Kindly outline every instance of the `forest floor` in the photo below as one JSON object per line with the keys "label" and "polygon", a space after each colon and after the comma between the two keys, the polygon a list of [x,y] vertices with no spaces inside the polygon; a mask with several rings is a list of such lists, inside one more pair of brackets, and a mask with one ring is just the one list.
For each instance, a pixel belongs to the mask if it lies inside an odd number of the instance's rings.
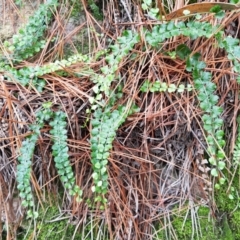
{"label": "forest floor", "polygon": [[[142,8],[142,2],[134,0],[119,1],[86,1],[62,3],[54,10],[53,18],[46,32],[47,45],[38,53],[13,66],[18,70],[25,67],[40,66],[67,58],[78,53],[84,54],[96,60],[89,63],[78,62],[64,67],[59,71],[42,75],[47,84],[41,93],[31,84],[23,86],[16,81],[5,80],[10,75],[7,71],[1,72],[0,81],[0,229],[3,239],[156,239],[229,239],[240,239],[239,176],[239,159],[233,158],[238,139],[239,87],[237,76],[232,67],[233,63],[228,58],[226,51],[219,48],[215,37],[191,39],[182,35],[171,37],[155,47],[150,47],[144,38],[145,30],[149,31],[164,22],[154,20]],[[118,38],[124,35],[124,30],[130,30],[135,35],[139,34],[139,41],[133,48],[119,63],[111,89],[116,89],[121,85],[121,98],[111,107],[127,106],[133,101],[139,111],[128,116],[126,120],[117,130],[107,163],[108,182],[107,203],[103,211],[94,202],[91,156],[92,114],[86,113],[91,105],[91,100],[94,95],[94,84],[90,76],[91,71],[101,76],[101,68],[108,65],[104,56],[97,58],[96,54],[116,43]],[[31,186],[35,197],[35,206],[40,216],[35,220],[27,220],[17,188],[16,178],[19,153],[22,143],[31,132],[29,126],[35,122],[37,113],[45,103],[51,103],[52,111],[62,110],[67,116],[67,138],[69,159],[75,174],[76,183],[83,191],[83,201],[79,203],[67,193],[60,180],[54,162],[49,124],[44,124],[32,158]],[[193,53],[199,52],[206,65],[205,70],[212,74],[212,81],[216,87],[214,94],[218,97],[217,106],[223,108],[219,118],[223,120],[224,146],[219,148],[224,149],[224,168],[218,167],[219,173],[212,172],[214,168],[209,160],[207,133],[202,118],[204,114],[198,99],[198,91],[193,87],[187,92],[185,86],[194,86],[193,74],[186,70],[186,58],[181,56],[183,43]],[[11,54],[3,43],[5,40],[12,41],[10,35],[18,32],[17,22],[23,22],[22,6],[7,0],[2,0],[0,11],[2,24],[8,23],[6,36],[0,27],[0,44],[2,55],[6,59],[11,59]],[[210,13],[201,16],[200,22],[207,22],[214,26],[219,25],[224,32],[224,36],[231,36],[235,39],[239,39],[239,12],[226,12],[222,19],[218,19]],[[168,1],[165,5],[165,12],[171,12],[185,6],[184,1],[175,1],[175,5]],[[167,88],[163,91],[153,90],[155,82],[166,83]],[[174,21],[177,26],[180,21],[190,22],[191,18],[183,18]],[[30,4],[35,10],[40,3],[36,1]],[[225,184],[215,185],[224,178]],[[142,1],[150,4],[155,5],[155,1]],[[13,15],[6,13],[14,8]],[[106,103],[111,100],[105,96]]]}

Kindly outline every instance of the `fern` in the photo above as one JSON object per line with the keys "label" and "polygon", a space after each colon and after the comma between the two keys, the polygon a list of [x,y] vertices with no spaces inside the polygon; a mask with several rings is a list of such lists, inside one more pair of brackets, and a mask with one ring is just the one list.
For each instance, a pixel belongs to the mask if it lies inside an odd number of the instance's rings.
{"label": "fern", "polygon": [[153,93],[154,92],[167,92],[171,93],[175,92],[182,93],[185,91],[187,91],[189,92],[193,90],[193,88],[191,84],[187,84],[187,86],[186,86],[183,84],[181,84],[178,86],[174,84],[167,85],[167,83],[165,82],[156,81],[153,83],[152,84],[149,80],[145,80],[143,84],[140,89],[143,92],[147,92],[149,91]]}
{"label": "fern", "polygon": [[183,22],[178,22],[177,24],[174,22],[170,21],[170,22],[159,25],[153,27],[152,31],[146,31],[145,34],[145,38],[148,44],[149,44],[154,47],[156,47],[161,43],[162,43],[167,39],[177,36],[182,35],[189,37],[194,40],[195,39],[199,37],[206,36],[204,37],[210,38],[213,34],[213,33],[217,31],[217,27],[218,26],[214,27],[210,24],[211,23],[205,22],[192,21],[187,23]]}
{"label": "fern", "polygon": [[48,26],[52,16],[52,10],[57,4],[57,0],[50,0],[45,4],[41,4],[37,11],[30,18],[27,24],[24,28],[20,29],[18,34],[12,37],[12,44],[6,41],[4,44],[11,53],[12,53],[11,60],[15,62],[19,62],[28,58],[31,57],[38,52],[45,46],[46,40],[43,40],[43,35]]}
{"label": "fern", "polygon": [[[207,133],[206,139],[208,146],[209,161],[212,166],[211,174],[216,178],[219,174],[225,167],[225,163],[223,160],[225,156],[223,149],[225,145],[224,137],[224,133],[222,129],[223,121],[220,117],[222,112],[222,108],[216,105],[218,101],[218,96],[214,94],[216,86],[211,80],[211,73],[203,71],[206,66],[205,62],[199,61],[200,54],[196,54],[187,58],[187,65],[186,70],[193,72],[194,86],[198,93],[198,99],[200,103],[200,108],[204,111],[204,115],[202,117],[204,128]],[[176,24],[173,22],[165,23],[158,26],[154,26],[152,32],[146,31],[146,40],[151,46],[156,47],[167,39],[171,37],[182,35],[195,39],[204,36],[208,38],[215,34],[217,39],[221,39],[223,32],[217,32],[217,27],[213,27],[210,23],[204,22],[192,21],[187,23],[179,22]],[[236,53],[236,44],[234,41],[234,51],[227,47],[231,44],[225,44],[229,41],[222,41],[221,47],[226,47],[230,53]],[[191,51],[187,48],[186,54],[189,55]],[[221,177],[219,182],[224,182]],[[184,46],[184,52],[186,49]]]}
{"label": "fern", "polygon": [[[12,79],[18,82],[23,86],[29,86],[29,85],[34,87],[40,92],[42,92],[46,84],[46,83],[43,79],[39,78],[44,75],[62,70],[66,67],[68,67],[75,63],[80,62],[88,62],[91,60],[85,55],[77,54],[72,56],[67,59],[64,59],[60,61],[58,60],[54,62],[49,63],[42,66],[28,67],[24,67],[18,70],[9,66],[9,65],[2,66],[2,71],[7,72],[6,79],[11,81],[11,79]],[[1,67],[0,70],[1,72]]]}
{"label": "fern", "polygon": [[138,111],[138,107],[133,106],[129,111],[126,106],[118,106],[118,108],[111,112],[111,107],[107,107],[103,110],[100,108],[95,111],[93,115],[93,119],[91,121],[92,128],[91,135],[91,141],[90,139],[91,147],[91,162],[93,166],[93,174],[94,186],[92,187],[92,191],[97,193],[95,200],[97,202],[101,202],[103,205],[100,207],[104,207],[106,200],[104,196],[107,192],[108,188],[108,177],[107,170],[108,158],[110,154],[110,151],[112,147],[112,143],[116,135],[116,133],[122,123],[126,120],[127,116],[133,113]]}
{"label": "fern", "polygon": [[239,39],[233,38],[230,36],[223,38],[221,33],[220,32],[217,36],[218,43],[220,47],[225,49],[226,50],[228,54],[228,58],[233,64],[233,70],[238,74],[236,78],[237,81],[240,85],[240,61],[239,63],[240,56],[240,52]]}
{"label": "fern", "polygon": [[67,135],[66,124],[67,126],[66,119],[65,121],[66,116],[63,112],[59,111],[60,112],[53,113],[50,109],[51,104],[45,102],[44,106],[44,110],[40,111],[36,115],[36,123],[30,126],[32,133],[29,137],[24,140],[20,149],[20,155],[18,158],[19,163],[17,167],[17,180],[18,184],[17,187],[19,191],[19,196],[23,199],[22,204],[25,207],[29,209],[27,213],[28,217],[32,217],[36,218],[39,214],[37,212],[33,211],[34,207],[34,202],[30,184],[31,166],[31,161],[38,138],[40,134],[40,130],[43,126],[45,121],[53,120],[50,123],[53,129],[49,132],[53,135],[53,141],[52,152],[58,173],[63,184],[67,190],[69,190],[70,195],[77,195],[77,201],[81,201],[82,192],[79,187],[75,183],[75,178],[68,158]]}
{"label": "fern", "polygon": [[[121,61],[130,51],[139,40],[139,36],[130,31],[125,31],[121,37],[119,37],[117,43],[111,47],[112,53],[107,56],[106,59],[109,64],[101,68],[102,74],[94,74],[91,79],[95,84],[93,91],[97,94],[95,98],[90,99],[90,103],[92,104],[91,108],[94,112],[91,122],[92,126],[91,137],[91,160],[93,168],[93,178],[94,184],[91,190],[96,193],[95,201],[101,203],[101,208],[104,208],[104,205],[107,201],[104,195],[107,193],[108,185],[108,178],[107,169],[108,159],[114,138],[119,127],[126,119],[128,115],[138,110],[133,106],[129,111],[126,106],[119,106],[114,110],[112,112],[112,108],[118,98],[122,96],[121,91],[121,87],[115,92],[111,92],[111,83],[116,79],[115,74]],[[103,93],[109,98],[106,104],[103,98]],[[98,103],[102,103],[102,106]]]}
{"label": "fern", "polygon": [[[39,111],[36,115],[36,123],[30,126],[30,131],[31,129],[33,133],[27,138],[23,141],[22,146],[20,150],[20,155],[18,158],[19,163],[17,166],[17,180],[18,184],[17,187],[19,191],[19,196],[23,199],[22,204],[24,207],[29,208],[34,208],[34,204],[33,197],[31,189],[30,181],[31,169],[31,159],[33,155],[36,144],[37,141],[40,134],[40,130],[43,126],[44,125],[44,121],[49,120],[52,115],[52,112],[48,109],[44,109],[43,111]],[[32,217],[36,218],[39,214],[31,209],[29,209],[27,213],[28,217]]]}
{"label": "fern", "polygon": [[98,95],[102,93],[109,97],[110,90],[111,84],[115,79],[115,72],[116,72],[118,68],[118,64],[120,63],[123,58],[129,54],[130,50],[132,50],[135,44],[139,42],[140,38],[138,34],[134,34],[132,31],[128,30],[123,32],[122,36],[117,39],[117,43],[114,45],[110,46],[110,48],[112,52],[106,56],[107,65],[101,68],[101,70],[102,74],[92,74],[91,79],[95,85],[93,89],[94,92]]}
{"label": "fern", "polygon": [[75,184],[75,179],[74,174],[72,170],[68,156],[67,137],[67,132],[66,128],[67,124],[66,119],[66,114],[60,111],[55,113],[54,112],[53,119],[50,123],[50,126],[52,126],[52,130],[50,130],[51,135],[52,133],[53,139],[52,154],[54,157],[55,165],[57,169],[57,171],[64,186],[67,190],[69,190],[70,195],[77,195],[77,201],[81,201],[82,192],[79,187]]}
{"label": "fern", "polygon": [[204,112],[202,118],[204,130],[208,133],[206,139],[208,144],[208,148],[207,150],[210,157],[209,161],[213,168],[212,168],[211,172],[212,176],[217,177],[220,171],[225,168],[225,163],[223,160],[225,156],[223,149],[225,145],[224,137],[224,133],[222,129],[223,125],[223,121],[221,118],[221,114],[223,109],[217,105],[219,97],[214,94],[216,90],[216,85],[211,80],[212,76],[209,72],[203,71],[206,66],[205,62],[199,61],[200,54],[195,54],[187,59],[187,70],[193,72],[194,85],[198,93],[197,97],[200,103],[200,107]]}

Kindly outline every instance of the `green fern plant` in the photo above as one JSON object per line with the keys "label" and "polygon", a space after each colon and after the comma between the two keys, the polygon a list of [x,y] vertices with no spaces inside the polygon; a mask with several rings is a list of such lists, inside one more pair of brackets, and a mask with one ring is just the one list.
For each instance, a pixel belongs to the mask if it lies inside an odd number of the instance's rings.
{"label": "green fern plant", "polygon": [[41,4],[36,12],[30,17],[28,22],[26,26],[19,30],[18,34],[14,35],[11,42],[5,41],[4,44],[9,54],[7,58],[4,56],[0,56],[0,71],[6,73],[5,77],[9,80],[13,79],[19,83],[24,86],[32,84],[40,93],[45,85],[45,81],[36,77],[37,76],[32,76],[32,68],[22,68],[18,70],[13,67],[13,63],[18,63],[31,57],[32,57],[41,50],[45,46],[46,42],[44,39],[44,34],[52,17],[52,12],[57,5],[57,0],[51,0],[44,4]]}
{"label": "green fern plant", "polygon": [[18,158],[19,163],[17,166],[17,180],[18,184],[17,187],[19,191],[19,195],[22,199],[22,205],[25,207],[29,209],[27,213],[28,217],[32,217],[36,218],[39,214],[37,212],[33,211],[34,207],[33,195],[32,194],[30,182],[31,168],[31,161],[37,141],[40,134],[40,130],[43,126],[44,125],[44,121],[48,121],[52,116],[52,112],[48,109],[43,109],[45,110],[39,111],[36,115],[36,123],[31,125],[30,124],[30,129],[33,133],[23,141],[22,144],[20,151],[20,155]]}
{"label": "green fern plant", "polygon": [[[43,75],[63,70],[63,69],[72,65],[78,62],[83,62],[87,63],[91,61],[90,60],[86,55],[78,54],[77,54],[72,56],[67,59],[64,59],[60,61],[58,60],[54,62],[51,62],[42,66],[28,67],[24,67],[20,69],[19,70],[11,67],[12,66],[6,65],[2,66],[2,71],[7,72],[6,77],[6,79],[11,81],[12,79],[18,82],[23,86],[30,86],[28,85],[35,87],[37,91],[42,92],[46,84],[45,80],[40,78]],[[88,74],[92,74],[91,70]],[[84,70],[82,70],[82,75],[84,72]],[[1,72],[1,68],[0,66],[0,70]]]}
{"label": "green fern plant", "polygon": [[66,114],[60,111],[57,112],[53,114],[53,120],[48,124],[53,127],[51,128],[53,129],[49,131],[52,135],[53,139],[52,152],[53,157],[54,155],[55,166],[62,182],[64,186],[67,190],[69,190],[70,195],[74,196],[75,194],[77,197],[77,201],[81,201],[82,191],[75,183],[75,179],[69,159],[67,141],[67,132],[66,128],[67,124],[66,119]]}
{"label": "green fern plant", "polygon": [[191,92],[193,89],[192,85],[191,84],[187,84],[186,87],[184,84],[180,84],[178,87],[176,84],[169,84],[168,86],[166,82],[164,82],[156,81],[152,83],[148,80],[145,80],[143,84],[140,89],[142,93],[143,92],[147,92],[149,91],[153,93],[156,92],[166,92],[171,93],[175,92],[182,93],[185,91]]}
{"label": "green fern plant", "polygon": [[[200,107],[203,111],[204,115],[202,116],[203,126],[207,134],[206,139],[208,146],[207,150],[210,157],[208,162],[212,165],[211,176],[218,177],[220,172],[225,168],[225,161],[224,163],[225,154],[223,148],[225,145],[223,126],[223,121],[221,118],[221,114],[223,109],[217,105],[219,97],[215,93],[216,89],[216,85],[211,81],[212,75],[208,72],[204,71],[206,64],[199,60],[200,54],[197,53],[187,59],[187,65],[186,70],[193,73],[194,84],[195,88],[198,92],[197,97],[200,103]],[[220,179],[220,183],[224,183],[224,179]]]}
{"label": "green fern plant", "polygon": [[92,175],[94,183],[92,191],[96,193],[95,202],[100,202],[101,204],[100,208],[104,208],[104,205],[107,201],[104,195],[108,192],[108,175],[107,170],[108,158],[110,154],[110,150],[112,149],[112,143],[121,124],[125,122],[126,118],[133,113],[138,111],[138,108],[134,105],[129,109],[125,106],[118,106],[118,108],[112,111],[112,106],[110,105],[103,109],[99,108],[93,113],[93,117],[91,121],[92,128],[90,141],[91,145],[91,161],[93,168],[93,173]]}
{"label": "green fern plant", "polygon": [[[94,184],[91,190],[96,193],[95,202],[101,202],[100,208],[104,208],[106,201],[105,195],[108,189],[108,178],[107,169],[108,159],[114,138],[119,127],[126,119],[128,115],[138,110],[133,104],[128,110],[127,106],[118,106],[114,111],[112,108],[118,98],[122,96],[121,87],[119,87],[115,92],[111,91],[111,84],[116,78],[116,72],[121,61],[139,40],[139,36],[130,31],[125,31],[122,36],[117,39],[117,43],[109,48],[113,51],[110,54],[106,56],[107,65],[101,68],[102,74],[94,74],[91,79],[95,84],[93,91],[95,92],[96,96],[89,99],[91,104],[92,104],[91,109],[93,111],[93,117],[91,121],[92,128],[90,141],[91,143],[91,160],[93,168],[93,178]],[[110,99],[106,102],[104,101],[103,94]]]}
{"label": "green fern plant", "polygon": [[147,43],[154,47],[157,47],[161,45],[165,40],[170,38],[173,37],[181,35],[189,37],[194,40],[195,39],[199,37],[206,36],[204,37],[210,38],[213,34],[217,32],[218,27],[216,25],[215,27],[211,25],[211,24],[207,22],[191,21],[186,23],[181,21],[177,23],[170,21],[171,22],[160,24],[162,25],[157,25],[153,27],[152,31],[147,30],[146,32],[145,30],[145,38]]}
{"label": "green fern plant", "polygon": [[[208,146],[209,161],[212,166],[211,175],[217,177],[221,170],[225,169],[225,163],[223,160],[225,156],[223,149],[225,144],[224,137],[224,133],[222,129],[223,121],[220,117],[222,112],[222,108],[216,105],[218,101],[218,96],[214,94],[216,86],[211,80],[211,73],[203,71],[206,66],[205,62],[199,61],[200,55],[196,54],[187,58],[187,67],[185,69],[193,73],[194,87],[198,92],[198,99],[200,103],[200,108],[204,111],[204,115],[202,117],[204,128],[207,133],[206,139]],[[222,36],[222,32],[217,32],[217,27],[213,27],[210,23],[194,21],[186,23],[179,21],[177,25],[173,22],[165,23],[158,26],[154,26],[152,32],[146,31],[146,40],[151,46],[156,47],[168,38],[180,35],[188,36],[192,39],[196,39],[198,37],[204,36],[208,38],[215,33],[218,39]],[[178,48],[177,53],[179,56],[179,52],[187,57],[192,52],[184,46],[182,49]],[[224,184],[225,179],[220,176],[220,183]],[[161,88],[162,91],[167,90],[166,85],[165,88]],[[221,45],[226,47],[226,45],[224,41]],[[182,59],[185,57],[180,55]]]}
{"label": "green fern plant", "polygon": [[17,187],[19,191],[19,195],[22,199],[22,205],[28,209],[27,214],[29,218],[37,218],[38,214],[34,209],[34,202],[30,184],[31,166],[31,159],[33,155],[36,144],[40,134],[40,131],[44,124],[44,122],[48,122],[51,118],[50,125],[52,126],[52,130],[49,131],[53,136],[53,140],[52,153],[54,157],[55,164],[57,171],[64,186],[69,192],[71,196],[75,195],[77,197],[77,201],[81,201],[82,191],[75,183],[75,178],[68,157],[67,137],[66,122],[66,115],[60,111],[55,113],[50,110],[51,102],[43,104],[44,109],[40,111],[36,114],[36,123],[30,126],[30,130],[32,130],[32,134],[24,140],[20,149],[20,155],[18,158],[19,163],[17,166],[17,180],[18,184]]}
{"label": "green fern plant", "polygon": [[158,20],[160,19],[160,15],[159,8],[155,7],[153,7],[154,4],[152,0],[144,0],[142,1],[142,5],[141,5],[143,10],[145,10],[150,18],[154,19],[158,19]]}
{"label": "green fern plant", "polygon": [[235,38],[233,38],[230,36],[223,38],[223,33],[221,32],[216,35],[218,41],[219,47],[225,49],[228,54],[228,59],[232,61],[233,65],[233,70],[239,74],[235,77],[239,85],[240,83],[240,61],[239,63],[240,56],[240,52],[239,39]]}
{"label": "green fern plant", "polygon": [[128,55],[129,51],[132,50],[134,45],[139,42],[140,38],[138,34],[136,34],[129,30],[123,32],[122,36],[117,39],[117,43],[114,45],[110,46],[111,53],[106,56],[105,59],[106,60],[108,64],[101,68],[101,70],[102,74],[96,74],[92,75],[91,79],[93,83],[95,83],[93,90],[97,96],[96,95],[96,100],[98,100],[102,99],[102,93],[109,97],[110,89],[112,82],[116,79],[115,72],[117,71],[118,67],[119,64],[124,57]]}
{"label": "green fern plant", "polygon": [[16,62],[20,62],[32,56],[38,52],[45,46],[46,42],[43,37],[44,33],[47,28],[52,16],[52,11],[57,5],[57,0],[49,0],[46,4],[41,4],[37,11],[30,18],[26,26],[19,30],[18,34],[12,37],[12,43],[5,41],[4,44],[5,46],[11,54],[11,61]]}

